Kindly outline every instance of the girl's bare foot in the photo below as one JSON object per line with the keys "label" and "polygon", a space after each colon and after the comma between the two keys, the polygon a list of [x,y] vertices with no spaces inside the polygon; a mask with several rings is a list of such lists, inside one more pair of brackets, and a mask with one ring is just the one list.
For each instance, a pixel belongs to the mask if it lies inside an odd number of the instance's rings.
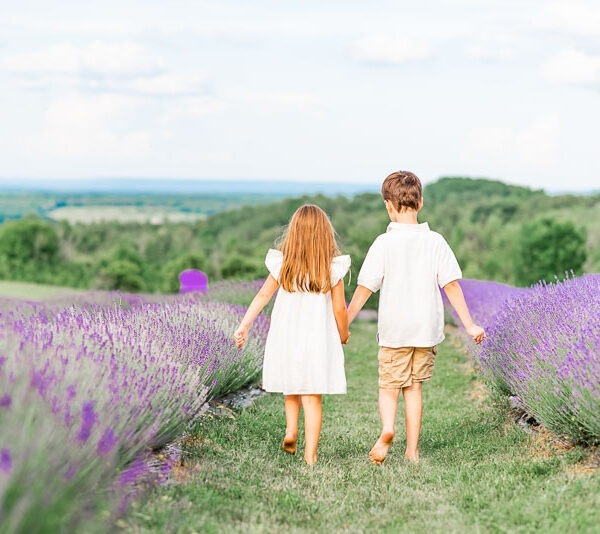
{"label": "girl's bare foot", "polygon": [[297,436],[290,434],[286,434],[282,444],[282,448],[286,453],[291,454],[296,454],[296,448]]}
{"label": "girl's bare foot", "polygon": [[394,434],[390,432],[383,432],[369,453],[369,457],[372,463],[377,465],[381,465],[384,461],[391,446],[394,438]]}

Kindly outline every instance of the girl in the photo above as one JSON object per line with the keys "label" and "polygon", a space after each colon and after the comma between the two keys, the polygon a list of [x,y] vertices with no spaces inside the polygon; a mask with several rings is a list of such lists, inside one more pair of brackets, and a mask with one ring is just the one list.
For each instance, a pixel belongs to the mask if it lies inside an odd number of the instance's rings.
{"label": "girl", "polygon": [[300,408],[304,408],[305,430],[305,461],[310,465],[315,464],[322,421],[321,394],[346,394],[343,345],[349,338],[347,310],[344,295],[343,279],[350,267],[350,256],[340,255],[335,239],[335,232],[325,212],[315,205],[304,205],[294,213],[278,250],[269,249],[265,262],[270,275],[255,297],[234,335],[235,344],[241,348],[245,343],[250,325],[279,288],[271,317],[271,322],[266,344],[263,368],[263,388],[269,392],[283,392],[286,418],[286,431],[282,447],[288,453],[295,455]]}

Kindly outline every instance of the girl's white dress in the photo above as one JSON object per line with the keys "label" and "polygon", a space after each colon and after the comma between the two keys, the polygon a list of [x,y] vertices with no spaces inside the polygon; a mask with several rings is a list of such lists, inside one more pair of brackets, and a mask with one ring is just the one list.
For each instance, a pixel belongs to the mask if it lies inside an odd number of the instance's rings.
{"label": "girl's white dress", "polygon": [[[344,353],[337,328],[333,310],[331,293],[288,292],[280,287],[272,311],[270,329],[267,337],[263,368],[263,388],[268,391],[289,394],[346,394],[346,382],[344,366]],[[350,255],[334,257],[331,267],[331,282],[333,287],[349,270],[351,262]],[[283,261],[283,255],[279,250],[270,249],[267,254],[265,263],[271,275],[278,280]]]}

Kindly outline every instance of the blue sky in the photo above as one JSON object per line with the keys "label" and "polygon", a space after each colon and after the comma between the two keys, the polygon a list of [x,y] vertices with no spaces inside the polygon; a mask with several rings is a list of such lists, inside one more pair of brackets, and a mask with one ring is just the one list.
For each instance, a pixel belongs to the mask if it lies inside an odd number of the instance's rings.
{"label": "blue sky", "polygon": [[0,179],[35,179],[111,177],[141,177],[294,180],[377,183],[391,170],[411,169],[428,182],[442,175],[486,176],[553,190],[589,190],[600,185],[600,5],[592,0],[554,1],[513,0],[329,1],[156,1],[51,2],[25,0],[1,7],[0,24]]}

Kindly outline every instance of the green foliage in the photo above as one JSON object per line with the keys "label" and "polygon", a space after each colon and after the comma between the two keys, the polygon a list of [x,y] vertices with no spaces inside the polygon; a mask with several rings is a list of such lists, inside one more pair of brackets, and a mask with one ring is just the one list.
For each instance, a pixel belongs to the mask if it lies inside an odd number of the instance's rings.
{"label": "green foliage", "polygon": [[0,228],[0,274],[5,278],[15,280],[38,282],[47,282],[47,272],[56,272],[56,268],[60,261],[60,241],[55,226],[36,217],[28,217],[18,221],[5,222]]}
{"label": "green foliage", "polygon": [[34,217],[29,217],[22,220],[7,223],[3,225],[0,235],[0,253],[7,261],[17,265],[21,265],[32,262],[56,263],[59,253],[59,240],[55,228],[50,224]]}
{"label": "green foliage", "polygon": [[114,290],[120,290],[130,292],[137,292],[143,290],[144,284],[139,265],[126,259],[124,260],[113,260],[100,270],[99,275],[100,288]]}
{"label": "green foliage", "polygon": [[454,197],[458,197],[464,200],[470,199],[495,198],[505,198],[509,197],[522,199],[537,195],[543,194],[541,190],[535,191],[527,187],[516,186],[507,184],[498,180],[480,179],[457,177],[444,177],[431,184],[428,184],[425,188],[424,196],[430,201],[436,203],[443,202],[447,202]]}
{"label": "green foliage", "polygon": [[260,275],[264,275],[262,265],[255,261],[250,260],[239,254],[233,253],[225,258],[221,269],[221,273],[224,278],[253,279]]}
{"label": "green foliage", "polygon": [[585,248],[586,236],[585,231],[576,227],[572,222],[560,222],[547,218],[543,218],[523,225],[518,237],[518,243],[515,255],[515,271],[517,284],[530,285],[541,280],[552,281],[557,275],[560,279],[566,271],[572,271],[576,274],[581,274],[586,258],[586,252]]}
{"label": "green foliage", "polygon": [[[56,223],[38,218],[0,224],[0,236],[7,235],[0,240],[0,277],[13,280],[43,282],[82,288],[97,287],[109,290],[116,282],[109,264],[125,260],[135,265],[135,286],[146,292],[174,291],[178,282],[165,266],[187,263],[189,254],[202,259],[200,268],[208,274],[210,283],[225,278],[264,278],[267,273],[264,263],[265,253],[282,235],[292,213],[303,203],[316,203],[329,214],[338,233],[341,251],[352,256],[351,284],[347,285],[347,298],[351,296],[360,267],[370,245],[377,235],[385,232],[389,220],[379,194],[366,193],[350,197],[329,197],[321,195],[282,199],[267,205],[249,205],[216,213],[205,219],[192,222],[165,222],[159,225],[136,222]],[[587,229],[587,260],[582,268],[588,272],[600,272],[600,196],[548,195],[542,192],[489,180],[460,178],[444,178],[426,186],[424,192],[425,206],[419,217],[446,238],[456,253],[465,277],[495,280],[507,283],[526,283],[516,269],[522,227],[534,218],[547,218],[562,223],[570,222]],[[179,209],[197,207],[193,195],[188,198],[115,195],[111,202],[135,202],[145,207],[171,204]],[[549,255],[556,262],[540,275],[559,274],[565,269],[582,269],[578,262],[565,265],[556,255]],[[83,205],[104,202],[106,198],[89,196],[77,199]],[[15,229],[27,236],[25,249]],[[63,200],[73,207],[75,200],[70,197]],[[377,305],[377,298],[371,298],[368,306]]]}
{"label": "green foliage", "polygon": [[162,270],[163,282],[163,290],[167,293],[177,293],[180,288],[179,274],[186,269],[194,269],[205,270],[205,259],[196,253],[187,253],[167,263]]}

